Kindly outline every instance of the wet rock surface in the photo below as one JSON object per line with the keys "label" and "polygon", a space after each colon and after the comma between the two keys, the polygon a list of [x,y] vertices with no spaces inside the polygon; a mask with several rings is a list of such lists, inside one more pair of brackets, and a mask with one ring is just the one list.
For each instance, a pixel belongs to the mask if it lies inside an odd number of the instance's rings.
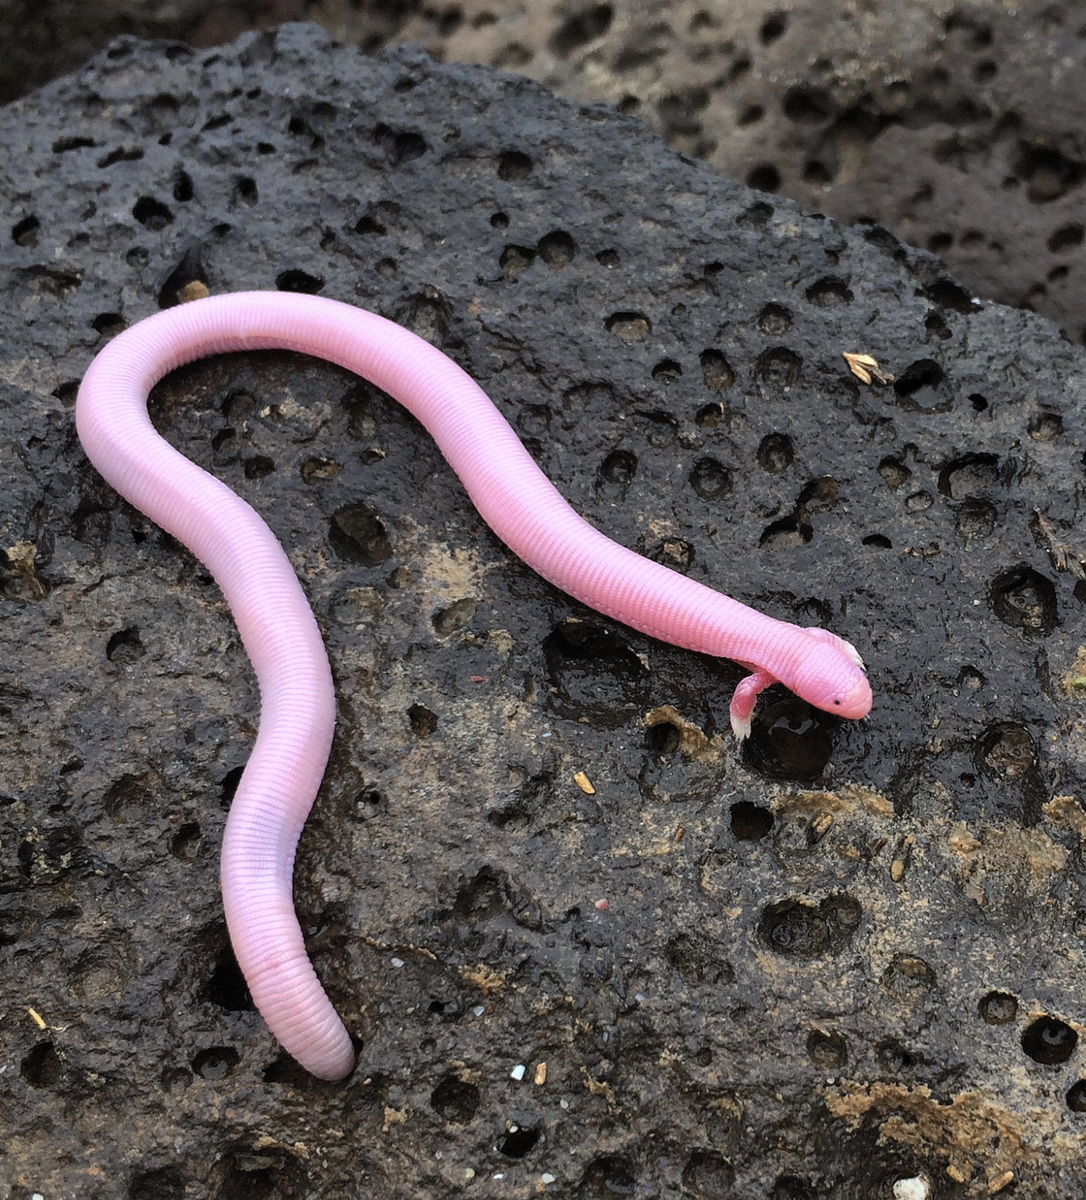
{"label": "wet rock surface", "polygon": [[[932,1196],[1077,1196],[1086,1092],[1082,1052],[1083,584],[1075,579],[1083,452],[1083,354],[1045,320],[976,300],[933,259],[876,228],[847,229],[731,183],[666,148],[631,118],[559,101],[525,79],[436,64],[414,49],[372,59],[291,25],[212,51],[120,41],[81,72],[0,110],[3,168],[2,484],[4,781],[0,786],[1,1181],[12,1195],[151,1198],[265,1196],[883,1197],[902,1181],[926,1177]],[[78,448],[70,413],[80,374],[110,335],[197,287],[315,292],[376,309],[436,342],[481,382],[576,508],[614,538],[781,618],[827,625],[862,649],[877,697],[866,723],[839,725],[779,691],[763,696],[748,746],[730,740],[725,709],[742,670],[661,645],[593,614],[531,574],[487,531],[422,430],[391,401],[337,368],[284,354],[236,355],[183,367],[156,388],[150,409],[163,434],[265,513],[300,573],[330,647],[340,716],[330,770],[299,850],[295,895],[315,964],[361,1047],[359,1070],[343,1085],[316,1084],[283,1057],[248,1000],[229,953],[217,888],[218,838],[257,721],[256,689],[227,612],[203,568],[103,484]]]}
{"label": "wet rock surface", "polygon": [[469,0],[446,6],[408,0],[392,5],[345,0],[269,0],[209,5],[206,0],[114,0],[93,6],[60,0],[38,8],[0,7],[0,42],[8,49],[0,68],[0,98],[8,99],[72,67],[118,32],[178,38],[202,47],[292,19],[316,19],[336,38],[370,51],[413,40],[444,61],[478,62],[526,74],[569,99],[599,101],[636,115],[681,152],[706,159],[722,174],[847,222],[880,223],[901,239],[937,252],[966,287],[979,296],[1045,313],[1081,342],[1086,331],[1081,302],[1086,256],[1083,216],[1086,161],[1081,134],[1086,30],[1078,4],[1033,0],[1003,6],[987,0],[919,0],[906,6],[887,0],[697,0],[568,4],[566,0]]}

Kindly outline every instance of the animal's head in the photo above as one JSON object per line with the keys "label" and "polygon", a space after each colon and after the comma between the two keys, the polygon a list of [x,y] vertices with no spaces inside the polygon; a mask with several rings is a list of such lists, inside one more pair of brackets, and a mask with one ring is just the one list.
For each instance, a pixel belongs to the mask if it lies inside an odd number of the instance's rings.
{"label": "animal's head", "polygon": [[794,692],[813,706],[843,718],[858,719],[867,716],[872,704],[872,691],[859,655],[849,643],[825,630],[812,629],[802,631],[809,636],[809,642],[798,657],[790,678],[780,679]]}

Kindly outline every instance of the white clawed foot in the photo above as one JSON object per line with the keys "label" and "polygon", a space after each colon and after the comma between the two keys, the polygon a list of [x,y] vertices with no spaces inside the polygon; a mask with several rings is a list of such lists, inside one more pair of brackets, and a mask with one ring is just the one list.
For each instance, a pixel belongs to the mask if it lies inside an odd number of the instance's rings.
{"label": "white clawed foot", "polygon": [[737,716],[735,712],[731,710],[730,715],[730,721],[732,730],[738,742],[742,742],[751,735],[751,720],[749,716],[745,718]]}

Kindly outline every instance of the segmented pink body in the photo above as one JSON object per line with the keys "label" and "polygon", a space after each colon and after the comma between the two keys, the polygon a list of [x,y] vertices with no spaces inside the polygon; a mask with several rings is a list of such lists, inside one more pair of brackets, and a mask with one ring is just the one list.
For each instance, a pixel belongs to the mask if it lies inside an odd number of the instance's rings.
{"label": "segmented pink body", "polygon": [[231,490],[178,453],[155,432],[147,415],[146,398],[155,382],[184,362],[226,351],[280,348],[317,356],[359,373],[405,405],[429,431],[491,528],[538,573],[582,602],[632,627],[684,648],[736,660],[751,669],[732,702],[732,724],[745,737],[758,691],[778,680],[818,707],[845,717],[863,717],[871,706],[871,690],[854,649],[831,633],[778,621],[619,546],[579,517],[544,476],[503,417],[473,380],[441,352],[393,322],[344,303],[297,294],[251,291],[189,303],[154,315],[118,336],[96,356],[81,385],[76,406],[77,430],[90,460],[119,493],[187,546],[212,571],[226,598],[258,678],[261,708],[259,732],[227,819],[220,876],[229,935],[257,1007],[282,1045],[310,1072],[325,1079],[341,1079],[354,1067],[353,1043],[310,965],[292,902],[293,862],[298,839],[324,773],[333,734],[335,699],[327,656],[314,618],[286,555],[262,519]]}

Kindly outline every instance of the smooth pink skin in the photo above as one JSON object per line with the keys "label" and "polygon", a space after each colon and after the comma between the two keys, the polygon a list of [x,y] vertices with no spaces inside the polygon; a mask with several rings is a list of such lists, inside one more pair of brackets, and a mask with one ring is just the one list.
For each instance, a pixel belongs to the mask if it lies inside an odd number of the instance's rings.
{"label": "smooth pink skin", "polygon": [[353,1044],[309,962],[293,906],[292,875],[297,842],[324,773],[333,734],[336,699],[322,638],[291,564],[273,534],[249,505],[166,443],[153,429],[146,410],[147,393],[158,380],[182,363],[220,352],[280,348],[317,356],[359,373],[405,405],[430,432],[486,521],[517,555],[552,583],[592,608],[657,638],[705,654],[735,659],[752,671],[738,686],[730,710],[734,730],[744,738],[759,691],[781,681],[809,703],[842,717],[863,718],[871,706],[871,691],[855,649],[828,631],[782,623],[618,545],[577,516],[539,469],[504,418],[470,377],[432,345],[382,317],[330,299],[274,292],[248,292],[197,301],[156,314],[117,336],[94,360],[81,384],[76,405],[77,428],[88,457],[115,490],[186,545],[212,572],[225,595],[258,678],[261,709],[258,735],[229,813],[223,844],[221,878],[227,925],[238,961],[260,1012],[285,1049],[316,1077],[339,1080],[355,1066]]}

